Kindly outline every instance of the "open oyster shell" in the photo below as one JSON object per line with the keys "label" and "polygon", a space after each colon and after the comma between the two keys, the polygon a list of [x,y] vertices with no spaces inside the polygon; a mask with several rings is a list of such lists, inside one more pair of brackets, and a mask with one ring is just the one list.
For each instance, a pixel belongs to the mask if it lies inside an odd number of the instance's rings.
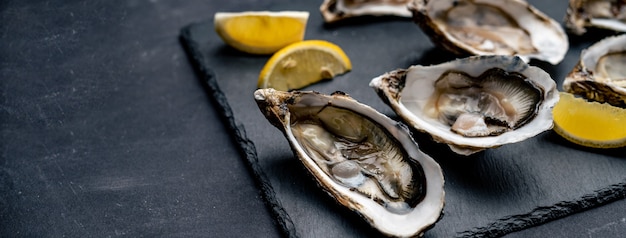
{"label": "open oyster shell", "polygon": [[565,19],[565,25],[568,31],[577,35],[581,35],[585,33],[587,28],[591,27],[602,28],[615,31],[626,32],[626,1],[620,0],[570,0]]}
{"label": "open oyster shell", "polygon": [[330,23],[352,17],[368,15],[376,16],[387,15],[406,17],[408,18],[412,16],[411,12],[408,10],[407,5],[411,0],[325,0],[320,7],[320,12],[321,12],[325,22]]}
{"label": "open oyster shell", "polygon": [[626,108],[626,34],[617,36],[608,37],[592,45],[581,52],[580,59],[578,63],[572,70],[565,79],[563,83],[563,89],[568,92],[582,96],[588,99],[600,102],[605,102],[618,107]]}
{"label": "open oyster shell", "polygon": [[559,23],[544,14],[525,1],[521,0],[416,0],[409,4],[409,8],[413,13],[414,20],[431,39],[433,43],[453,53],[467,55],[516,55],[527,61],[532,58],[548,62],[552,64],[557,64],[562,61],[569,47],[569,42],[567,36]]}
{"label": "open oyster shell", "polygon": [[451,149],[458,154],[469,155],[485,149],[498,147],[505,144],[519,142],[552,128],[553,123],[551,109],[558,100],[558,94],[555,83],[546,72],[537,67],[528,65],[518,57],[510,56],[474,56],[437,65],[429,66],[416,65],[409,68],[389,72],[373,79],[370,84],[382,99],[405,121],[416,129],[430,134],[435,141],[448,144]]}
{"label": "open oyster shell", "polygon": [[358,213],[375,228],[385,235],[401,237],[410,236],[420,236],[439,219],[444,205],[443,175],[440,166],[429,156],[421,152],[404,125],[395,121],[342,93],[335,93],[329,96],[313,92],[289,92],[277,91],[271,88],[255,90],[254,97],[260,109],[267,119],[285,135],[293,151],[322,188],[339,203]]}

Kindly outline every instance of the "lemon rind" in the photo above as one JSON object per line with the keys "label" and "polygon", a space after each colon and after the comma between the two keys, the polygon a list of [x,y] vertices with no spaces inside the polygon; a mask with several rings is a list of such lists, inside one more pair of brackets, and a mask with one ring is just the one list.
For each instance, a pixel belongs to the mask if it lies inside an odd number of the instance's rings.
{"label": "lemon rind", "polygon": [[[615,139],[603,140],[591,139],[578,136],[577,135],[566,130],[555,120],[553,124],[554,124],[553,129],[556,133],[565,139],[573,143],[583,146],[593,148],[599,148],[604,149],[626,147],[626,136],[619,138]],[[570,97],[574,100],[579,100],[570,93],[564,92],[560,92],[562,98]],[[603,106],[603,104],[598,102],[592,101],[587,102],[583,101],[578,102],[583,103],[598,104],[599,106]],[[614,106],[608,105],[612,107]]]}
{"label": "lemon rind", "polygon": [[559,135],[565,139],[571,142],[582,146],[594,148],[602,148],[604,149],[626,147],[626,137],[618,139],[610,140],[592,140],[584,138],[579,137],[567,132],[563,129],[556,123],[554,123],[553,130]]}
{"label": "lemon rind", "polygon": [[[293,52],[311,47],[315,47],[336,56],[341,59],[340,61],[343,65],[344,70],[337,72],[333,72],[335,76],[347,73],[352,70],[352,64],[349,58],[345,53],[342,48],[335,44],[324,40],[305,40],[299,42],[293,43],[281,49],[272,55],[272,57],[266,62],[259,75],[257,86],[259,88],[267,88],[270,80],[269,78],[270,74],[279,62]],[[323,80],[324,79],[320,77],[319,79],[309,83],[309,85]],[[292,90],[290,89],[279,89],[282,90]]]}
{"label": "lemon rind", "polygon": [[[240,51],[252,54],[271,54],[290,44],[301,41],[303,40],[306,31],[306,27],[310,13],[306,11],[279,11],[275,12],[269,11],[246,11],[244,12],[217,12],[214,16],[214,28],[219,37],[227,44]],[[279,17],[287,17],[302,24],[302,34],[292,41],[286,42],[282,44],[278,44],[271,46],[263,46],[243,43],[234,38],[221,27],[224,23],[230,19],[243,16],[256,16]]]}

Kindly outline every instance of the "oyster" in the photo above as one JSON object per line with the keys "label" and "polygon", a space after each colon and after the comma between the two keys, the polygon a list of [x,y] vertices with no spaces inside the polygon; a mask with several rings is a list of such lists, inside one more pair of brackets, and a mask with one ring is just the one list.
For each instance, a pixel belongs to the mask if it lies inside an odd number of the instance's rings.
{"label": "oyster", "polygon": [[600,102],[605,102],[618,107],[626,108],[626,35],[620,35],[606,38],[594,44],[582,51],[579,62],[572,70],[565,79],[563,83],[563,89],[568,92],[582,96],[588,99]]}
{"label": "oyster", "polygon": [[494,148],[509,143],[519,142],[552,128],[552,116],[551,109],[558,100],[558,94],[555,83],[546,72],[534,66],[530,66],[518,57],[512,56],[474,56],[437,65],[429,66],[416,65],[409,68],[389,72],[373,79],[370,84],[382,99],[404,120],[416,129],[431,135],[435,141],[448,144],[451,149],[458,154],[467,155],[489,148]]}
{"label": "oyster", "polygon": [[367,15],[379,16],[382,15],[391,15],[410,18],[412,16],[411,12],[408,10],[407,5],[411,0],[325,0],[320,7],[320,12],[321,12],[325,22],[329,23],[352,17]]}
{"label": "oyster", "polygon": [[532,58],[556,64],[562,61],[569,47],[569,42],[567,36],[559,23],[544,14],[525,1],[521,0],[416,0],[409,4],[409,8],[413,13],[414,20],[431,39],[433,43],[447,50],[457,54],[470,55],[516,55],[527,61]]}
{"label": "oyster", "polygon": [[626,32],[626,1],[622,0],[570,0],[565,19],[565,25],[568,31],[577,35],[581,35],[586,32],[586,28],[591,27],[602,28],[622,32]]}
{"label": "oyster", "polygon": [[439,219],[444,205],[443,175],[440,166],[429,156],[421,152],[405,126],[339,92],[329,96],[314,92],[289,92],[277,91],[271,88],[255,90],[254,97],[260,109],[267,119],[285,135],[293,151],[322,188],[339,203],[358,213],[383,234],[391,236],[414,236],[421,235]]}

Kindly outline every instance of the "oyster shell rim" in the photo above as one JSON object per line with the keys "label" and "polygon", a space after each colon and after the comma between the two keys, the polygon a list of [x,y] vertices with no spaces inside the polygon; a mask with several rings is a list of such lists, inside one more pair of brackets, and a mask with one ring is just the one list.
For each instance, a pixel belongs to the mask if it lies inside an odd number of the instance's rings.
{"label": "oyster shell rim", "polygon": [[[568,32],[580,36],[586,34],[589,28],[595,28],[615,31],[620,32],[626,32],[626,23],[620,21],[615,19],[609,18],[596,18],[586,15],[584,9],[584,3],[587,0],[569,0],[568,6],[566,10],[566,14],[563,21],[566,29]],[[581,13],[581,9],[583,9],[583,13]]]}
{"label": "oyster shell rim", "polygon": [[[493,61],[504,60],[511,63],[502,65],[508,65],[507,71],[514,71],[522,73],[528,71],[542,75],[541,81],[536,83],[543,89],[543,99],[535,117],[526,124],[512,131],[506,132],[500,135],[483,137],[465,137],[450,131],[445,131],[432,127],[429,121],[422,119],[408,109],[401,101],[401,96],[404,88],[394,88],[392,93],[389,89],[389,81],[385,82],[385,78],[391,76],[399,70],[389,72],[374,78],[370,82],[370,87],[372,87],[386,104],[390,106],[394,112],[408,124],[418,131],[429,134],[435,142],[448,144],[453,151],[462,155],[469,155],[490,148],[495,148],[507,144],[516,143],[535,136],[553,127],[552,112],[551,108],[558,102],[559,97],[555,82],[550,75],[539,67],[528,65],[518,56],[492,55],[488,56],[471,56],[429,66],[415,65],[403,70],[404,77],[408,77],[409,70],[432,69],[439,69],[440,74],[446,71],[446,67],[462,64],[468,65],[476,61]],[[494,67],[489,67],[480,72],[481,73],[488,69]],[[516,136],[521,132],[523,136]],[[470,74],[474,77],[478,75]]]}
{"label": "oyster shell rim", "polygon": [[[375,4],[365,4],[366,9],[355,9],[345,8],[350,10],[350,12],[331,12],[331,8],[337,8],[337,4],[342,5],[342,0],[324,0],[320,6],[319,9],[325,23],[332,23],[340,21],[349,18],[357,17],[362,16],[393,16],[409,18],[413,15],[407,8],[408,3],[404,5],[390,6],[383,6],[382,5],[383,9],[371,10],[372,7],[381,7],[381,5]],[[412,0],[408,0],[407,2],[413,1]]]}
{"label": "oyster shell rim", "polygon": [[[606,37],[601,40],[594,43],[581,51],[578,62],[566,76],[563,82],[563,89],[567,92],[600,102],[605,102],[617,107],[626,108],[626,88],[615,85],[609,82],[596,81],[594,76],[595,66],[599,58],[611,52],[626,51],[626,33]],[[588,60],[586,60],[588,55],[596,51],[601,52]],[[593,67],[589,64],[592,63]]]}
{"label": "oyster shell rim", "polygon": [[[390,236],[422,236],[424,232],[432,228],[442,217],[445,204],[445,179],[440,165],[431,157],[419,149],[419,145],[416,143],[406,125],[390,118],[367,105],[359,102],[342,92],[336,92],[330,95],[326,95],[313,91],[297,91],[285,92],[269,88],[267,89],[257,89],[254,93],[254,97],[264,115],[270,122],[280,130],[287,139],[292,150],[304,166],[315,179],[318,185],[337,202],[343,206],[355,212],[362,217],[373,227],[383,234]],[[298,142],[290,129],[291,114],[284,102],[294,103],[293,97],[280,102],[277,98],[272,99],[267,96],[276,92],[314,95],[325,98],[325,101],[315,102],[308,101],[317,105],[331,105],[343,108],[356,107],[357,110],[348,109],[358,114],[363,115],[370,112],[369,119],[373,122],[378,124],[397,139],[409,157],[421,165],[426,180],[425,182],[426,192],[423,199],[408,214],[401,214],[391,213],[375,201],[363,195],[352,192],[350,188],[338,184],[313,161],[302,157],[307,154],[298,146]],[[277,105],[279,112],[269,110],[267,100],[271,100],[270,104]],[[412,223],[404,226],[398,225],[408,221],[415,222],[413,219],[424,220],[420,223]]]}
{"label": "oyster shell rim", "polygon": [[[434,22],[427,12],[426,6],[428,2],[436,0],[415,0],[408,4],[409,9],[413,14],[413,20],[431,40],[434,44],[443,48],[457,55],[493,55],[493,52],[487,52],[476,49],[468,45],[452,36]],[[544,44],[532,45],[537,48],[542,47],[537,53],[531,54],[515,54],[528,63],[531,59],[535,59],[548,62],[553,65],[556,65],[563,61],[569,49],[569,40],[567,35],[563,29],[560,23],[550,17],[526,1],[522,0],[506,0],[506,1],[522,5],[532,14],[537,17],[543,22],[550,22],[551,29],[556,30],[556,34],[562,39],[558,44],[551,44],[544,48]],[[545,51],[553,52],[552,46],[557,46],[562,47],[554,54],[540,54]],[[488,2],[491,0],[471,0],[474,2]],[[532,32],[530,29],[528,32]],[[532,43],[535,43],[533,39]]]}

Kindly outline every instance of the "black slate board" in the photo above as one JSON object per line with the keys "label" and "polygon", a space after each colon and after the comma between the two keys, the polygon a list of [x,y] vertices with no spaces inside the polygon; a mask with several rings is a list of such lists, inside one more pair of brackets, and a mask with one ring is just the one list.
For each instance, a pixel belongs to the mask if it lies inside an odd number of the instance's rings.
{"label": "black slate board", "polygon": [[[489,150],[467,157],[455,155],[444,145],[434,143],[425,134],[414,134],[422,149],[441,163],[446,180],[446,205],[443,217],[434,228],[426,233],[426,237],[479,236],[499,236],[562,217],[612,201],[626,197],[626,149],[594,150],[572,145],[552,132],[548,131],[526,141]],[[225,124],[231,129],[240,146],[244,159],[248,161],[268,203],[286,235],[306,237],[374,237],[380,235],[354,213],[340,206],[319,189],[300,163],[293,155],[281,133],[267,122],[258,109],[252,97],[258,74],[269,56],[254,56],[241,53],[225,45],[213,30],[213,21],[190,24],[181,31],[181,39],[208,92],[214,99],[224,117]],[[324,39],[340,45],[352,60],[353,70],[347,74],[306,88],[328,94],[339,90],[393,118],[398,118],[375,94],[368,86],[370,79],[391,70],[417,64],[428,65],[450,60],[457,57],[436,48],[410,19],[390,17],[366,17],[350,20],[334,25],[325,25],[317,11],[319,2],[296,2],[284,1],[265,6],[264,10],[301,10],[311,12],[305,39]],[[563,79],[575,64],[582,49],[612,33],[599,30],[585,37],[570,37],[570,50],[563,62],[555,66],[540,61],[531,61],[532,65],[538,66],[549,72],[560,88]],[[542,11],[558,20],[563,19],[567,1],[551,2],[529,1]],[[241,11],[261,9],[237,9]]]}

